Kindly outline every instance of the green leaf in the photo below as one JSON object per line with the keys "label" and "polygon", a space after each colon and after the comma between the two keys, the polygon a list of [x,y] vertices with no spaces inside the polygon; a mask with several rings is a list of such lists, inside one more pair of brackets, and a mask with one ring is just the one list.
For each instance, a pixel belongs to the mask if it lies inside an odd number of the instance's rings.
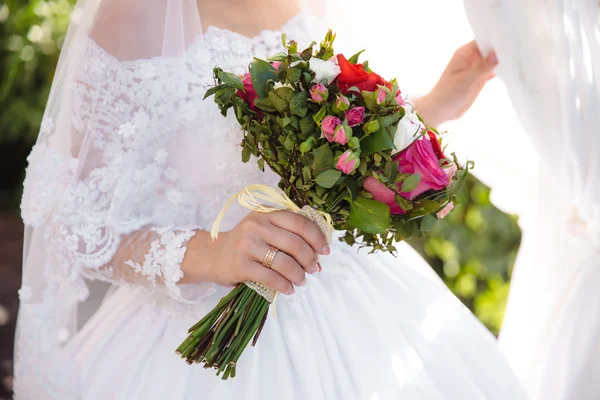
{"label": "green leaf", "polygon": [[203,100],[215,94],[219,88],[219,86],[216,86],[209,88],[206,92],[203,98]]}
{"label": "green leaf", "polygon": [[282,113],[286,111],[288,107],[288,103],[284,98],[280,97],[278,93],[277,92],[273,90],[268,93],[268,98],[278,112]]}
{"label": "green leaf", "polygon": [[364,49],[360,51],[351,56],[348,60],[351,64],[357,64],[358,62],[359,56],[365,51]]}
{"label": "green leaf", "polygon": [[323,105],[319,112],[313,116],[313,119],[315,123],[320,124],[321,120],[322,121],[326,114],[327,110],[326,105]]}
{"label": "green leaf", "polygon": [[401,208],[406,211],[411,210],[413,206],[411,201],[406,199],[398,194],[396,194],[394,199],[396,204]]}
{"label": "green leaf", "polygon": [[377,111],[379,106],[377,105],[376,100],[376,93],[374,92],[362,91],[361,94],[367,108],[369,110],[373,112]]}
{"label": "green leaf", "polygon": [[251,149],[249,146],[245,145],[243,148],[242,153],[242,161],[245,163],[249,161],[250,159],[251,153]]}
{"label": "green leaf", "polygon": [[382,234],[387,232],[390,226],[390,209],[386,204],[373,200],[367,199],[359,196],[356,200],[350,202],[350,216],[348,221],[350,225],[363,231],[372,234]]}
{"label": "green leaf", "polygon": [[308,111],[307,103],[308,93],[309,92],[304,91],[296,93],[290,98],[289,104],[291,113],[300,117],[305,117]]}
{"label": "green leaf", "polygon": [[286,150],[291,151],[295,148],[294,147],[295,143],[293,139],[288,135],[285,140],[283,144]]}
{"label": "green leaf", "polygon": [[358,186],[356,181],[352,179],[348,179],[345,183],[351,196],[351,200],[356,200],[358,197]]}
{"label": "green leaf", "polygon": [[263,60],[256,58],[254,58],[249,67],[253,87],[255,91],[260,98],[265,98],[267,95],[266,89],[266,85],[267,81],[275,79],[275,70],[273,66],[269,63]]}
{"label": "green leaf", "polygon": [[419,183],[421,179],[420,174],[416,173],[411,175],[403,182],[401,189],[402,192],[406,193],[411,191],[415,189]]}
{"label": "green leaf", "polygon": [[302,170],[303,174],[303,180],[305,184],[308,184],[310,182],[311,178],[311,171],[309,166],[304,166]]}
{"label": "green leaf", "polygon": [[374,153],[395,148],[395,146],[384,126],[383,121],[381,121],[381,118],[377,118],[380,128],[378,131],[373,133],[364,139],[361,143],[361,156],[364,157],[374,154]]}
{"label": "green leaf", "polygon": [[412,210],[406,214],[406,218],[410,220],[431,214],[436,212],[442,208],[442,204],[436,201],[425,199],[415,202]]}
{"label": "green leaf", "polygon": [[292,67],[294,68],[289,68],[287,72],[287,81],[291,83],[295,83],[295,82],[299,81],[300,77],[301,77],[302,71],[301,69],[297,67]]}
{"label": "green leaf", "polygon": [[[315,124],[312,118],[308,117],[304,117],[299,121],[300,129],[303,134],[309,134],[313,132],[315,127]],[[290,104],[290,109],[291,107],[291,102]]]}
{"label": "green leaf", "polygon": [[278,53],[266,59],[270,62],[274,62],[278,61],[281,62],[285,60],[288,56],[287,53],[281,52]]}
{"label": "green leaf", "polygon": [[221,71],[219,71],[219,75],[218,78],[225,84],[235,87],[235,88],[240,90],[244,90],[244,86],[242,80],[236,75],[232,73]]}
{"label": "green leaf", "polygon": [[254,105],[259,109],[263,111],[270,112],[274,112],[277,110],[276,109],[273,105],[273,104],[269,98],[256,98],[254,102]]}
{"label": "green leaf", "polygon": [[393,114],[382,117],[381,118],[383,122],[385,127],[389,127],[390,126],[404,117],[405,113],[404,109],[400,108],[398,112],[393,113]]}
{"label": "green leaf", "polygon": [[431,230],[437,225],[438,221],[438,219],[432,215],[427,215],[423,217],[423,218],[420,225],[420,230],[423,232],[427,232]]}
{"label": "green leaf", "polygon": [[315,177],[315,182],[320,186],[328,189],[332,188],[341,176],[341,171],[333,169],[329,169],[321,173]]}
{"label": "green leaf", "polygon": [[262,158],[261,158],[257,161],[258,167],[259,169],[264,172],[264,168],[265,160]]}
{"label": "green leaf", "polygon": [[333,164],[333,154],[329,145],[330,144],[325,144],[320,147],[316,149],[312,152],[314,159],[312,168],[315,175],[325,170],[332,168]]}

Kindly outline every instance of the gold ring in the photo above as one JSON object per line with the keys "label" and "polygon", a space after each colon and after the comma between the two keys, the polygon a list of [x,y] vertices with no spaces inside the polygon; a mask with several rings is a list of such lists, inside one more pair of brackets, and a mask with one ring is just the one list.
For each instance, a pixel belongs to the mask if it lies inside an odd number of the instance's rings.
{"label": "gold ring", "polygon": [[276,255],[279,250],[276,248],[272,246],[271,245],[269,249],[266,253],[262,263],[265,267],[270,268],[271,268],[274,259]]}

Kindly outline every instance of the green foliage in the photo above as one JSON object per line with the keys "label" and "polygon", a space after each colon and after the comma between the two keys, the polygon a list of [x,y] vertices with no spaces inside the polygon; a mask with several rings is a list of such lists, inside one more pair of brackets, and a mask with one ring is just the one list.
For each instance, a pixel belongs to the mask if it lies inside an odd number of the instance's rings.
{"label": "green foliage", "polygon": [[18,0],[8,0],[0,4],[0,59],[0,132],[0,142],[23,140],[32,143],[38,132],[44,108],[49,92],[60,48],[63,43],[74,1],[65,0],[45,1],[36,0],[25,2]]}
{"label": "green foliage", "polygon": [[492,205],[489,198],[491,190],[473,177],[469,176],[461,190],[457,194],[460,205],[443,219],[439,221],[437,227],[430,232],[427,238],[410,242],[427,260],[450,288],[475,314],[491,331],[497,334],[502,322],[509,286],[510,274],[519,245],[521,236],[516,217],[505,214]]}

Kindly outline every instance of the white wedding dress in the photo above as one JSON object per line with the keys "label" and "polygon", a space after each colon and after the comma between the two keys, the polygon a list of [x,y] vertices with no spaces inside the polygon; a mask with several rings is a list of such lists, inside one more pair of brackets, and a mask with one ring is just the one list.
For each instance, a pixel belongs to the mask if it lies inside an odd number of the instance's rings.
{"label": "white wedding dress", "polygon": [[[47,110],[39,140],[30,157],[21,212],[28,229],[16,355],[16,399],[100,399],[123,400],[146,399],[349,400],[426,399],[473,400],[477,399],[524,400],[524,394],[498,349],[494,338],[444,285],[418,254],[402,243],[397,258],[387,254],[367,255],[334,239],[331,256],[322,258],[323,272],[311,277],[293,296],[278,296],[276,318],[270,316],[257,346],[246,350],[238,364],[236,378],[224,381],[198,365],[189,366],[173,352],[186,336],[187,329],[208,312],[229,289],[210,284],[178,285],[187,242],[198,229],[209,230],[226,199],[249,183],[277,184],[273,172],[260,172],[254,163],[241,164],[239,144],[242,135],[232,115],[223,119],[212,100],[202,101],[205,90],[212,84],[212,67],[243,73],[253,56],[266,57],[281,50],[280,30],[304,44],[314,38],[312,16],[302,12],[278,31],[265,31],[253,38],[210,26],[202,36],[185,40],[186,46],[175,56],[116,58],[122,47],[105,48],[87,35],[66,39],[84,55],[79,58],[67,51],[60,67],[74,72],[64,102]],[[89,281],[109,282],[112,286],[97,311],[92,303],[95,285]],[[229,210],[221,229],[231,229],[247,212],[241,208]],[[85,13],[77,16],[79,24],[90,23]],[[56,104],[56,90],[49,103]]]}

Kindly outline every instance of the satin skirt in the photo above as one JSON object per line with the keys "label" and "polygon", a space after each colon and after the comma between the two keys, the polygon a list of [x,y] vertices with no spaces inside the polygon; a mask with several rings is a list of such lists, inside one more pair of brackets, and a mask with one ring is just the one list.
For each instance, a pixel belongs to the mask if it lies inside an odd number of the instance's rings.
{"label": "satin skirt", "polygon": [[192,308],[176,303],[147,288],[121,287],[109,295],[98,310],[69,344],[78,364],[82,399],[146,400],[151,399],[193,400],[212,399],[281,400],[338,400],[437,399],[470,400],[483,399],[516,400],[525,398],[520,386],[498,348],[494,337],[452,294],[419,255],[407,245],[401,243],[397,257],[387,254],[369,255],[341,243],[334,243],[331,256],[321,258],[323,272],[309,277],[306,285],[297,289],[293,296],[278,296],[276,318],[270,315],[257,346],[248,348],[238,361],[236,378],[224,381],[200,365],[188,365],[174,353],[190,326],[210,310],[229,289],[223,288]]}

